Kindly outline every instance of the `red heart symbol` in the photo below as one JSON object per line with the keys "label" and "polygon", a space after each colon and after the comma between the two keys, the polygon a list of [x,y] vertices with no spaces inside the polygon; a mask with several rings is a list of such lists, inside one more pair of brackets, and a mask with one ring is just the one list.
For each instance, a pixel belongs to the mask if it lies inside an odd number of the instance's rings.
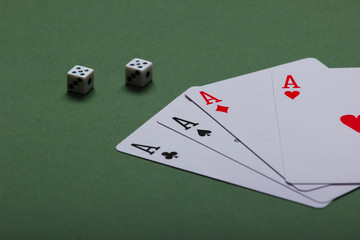
{"label": "red heart symbol", "polygon": [[340,119],[342,123],[356,131],[360,133],[360,115],[357,117],[356,117],[353,115],[345,115],[340,118]]}
{"label": "red heart symbol", "polygon": [[283,93],[288,97],[292,99],[294,99],[301,93],[298,91],[287,91]]}

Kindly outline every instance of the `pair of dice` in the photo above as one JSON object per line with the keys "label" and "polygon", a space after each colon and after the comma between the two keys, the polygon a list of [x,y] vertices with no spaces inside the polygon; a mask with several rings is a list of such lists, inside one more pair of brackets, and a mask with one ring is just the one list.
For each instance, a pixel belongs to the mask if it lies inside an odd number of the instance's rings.
{"label": "pair of dice", "polygon": [[[149,61],[137,58],[135,58],[127,64],[126,63],[125,70],[125,75],[126,83],[134,86],[143,87],[152,81],[153,70],[152,67],[152,63]],[[90,68],[82,66],[76,65],[67,73],[67,87],[68,91],[77,93],[81,94],[85,94],[89,92],[94,86],[94,70]]]}

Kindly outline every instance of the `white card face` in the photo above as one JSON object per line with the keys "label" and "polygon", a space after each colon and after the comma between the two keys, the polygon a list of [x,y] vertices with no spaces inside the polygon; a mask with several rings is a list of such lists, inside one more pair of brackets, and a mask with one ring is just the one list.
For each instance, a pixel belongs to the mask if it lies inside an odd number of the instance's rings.
{"label": "white card face", "polygon": [[[284,176],[284,172],[282,160],[276,114],[272,89],[271,73],[275,71],[291,69],[327,69],[325,65],[313,58],[305,59],[286,64],[226,80],[192,89],[185,94],[192,100],[204,111],[219,124],[248,147],[254,151],[262,160],[266,162],[279,174]],[[310,190],[318,186],[304,186],[304,190]]]}
{"label": "white card face", "polygon": [[273,87],[281,142],[281,146],[286,178],[288,182],[295,183],[360,183],[360,91],[360,69],[331,69],[324,71],[282,71],[273,74]]}
{"label": "white card face", "polygon": [[[226,131],[218,124],[210,119],[207,114],[200,110],[195,104],[185,97],[186,93],[176,99],[161,111],[154,116],[159,123],[195,142],[193,144],[205,146],[227,158],[227,161],[232,161],[237,163],[269,178],[278,183],[297,191],[299,190],[293,186],[288,184],[285,180],[262,161],[254,154],[240,143],[234,140],[233,136]],[[329,185],[310,191],[301,193],[315,201],[322,202],[328,202],[358,187],[358,185],[350,185],[336,186]]]}
{"label": "white card face", "polygon": [[228,159],[204,146],[197,144],[183,136],[157,123],[153,117],[124,140],[115,147],[119,151],[156,162],[195,173],[233,184],[275,196],[295,202],[316,208],[323,208],[331,202],[318,203],[286,186],[284,186],[237,163]]}

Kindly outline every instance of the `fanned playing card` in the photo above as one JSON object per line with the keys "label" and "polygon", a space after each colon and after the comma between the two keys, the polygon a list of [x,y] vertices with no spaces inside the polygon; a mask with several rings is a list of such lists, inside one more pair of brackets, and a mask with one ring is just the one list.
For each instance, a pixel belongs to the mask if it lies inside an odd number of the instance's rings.
{"label": "fanned playing card", "polygon": [[308,71],[302,70],[280,71],[273,74],[273,88],[281,143],[282,155],[285,171],[285,176],[288,182],[295,183],[360,183],[360,84],[360,69],[354,68],[352,69],[330,69],[326,71]]}
{"label": "fanned playing card", "polygon": [[[277,116],[278,112],[274,101],[276,85],[271,76],[274,72],[281,73],[286,71],[319,72],[325,71],[326,67],[316,59],[308,58],[238,77],[199,87],[193,87],[181,95],[115,147],[118,151],[191,172],[275,196],[312,207],[319,208],[325,207],[334,199],[357,188],[359,185],[329,185],[322,182],[306,182],[306,184],[290,184],[286,181],[289,173],[288,169],[284,170],[283,165],[287,158],[282,158],[284,148],[280,145],[279,123]],[[301,84],[296,86],[296,82],[288,78],[287,85],[288,89],[284,88],[282,94],[288,99],[295,100],[302,96]],[[345,114],[340,117],[341,124],[355,131],[359,131],[357,123],[359,117],[353,114]]]}

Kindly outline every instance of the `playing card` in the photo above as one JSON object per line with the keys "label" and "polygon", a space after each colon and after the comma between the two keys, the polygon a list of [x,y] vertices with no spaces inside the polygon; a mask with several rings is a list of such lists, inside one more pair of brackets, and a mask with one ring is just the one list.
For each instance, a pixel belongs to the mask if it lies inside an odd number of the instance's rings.
{"label": "playing card", "polygon": [[273,74],[273,87],[280,137],[280,143],[285,171],[285,176],[288,182],[295,183],[360,183],[360,97],[359,93],[360,87],[360,68],[351,69],[331,69],[324,71],[310,71],[304,70],[280,71]]}
{"label": "playing card", "polygon": [[209,177],[226,182],[258,191],[312,207],[317,208],[321,208],[327,206],[330,202],[321,203],[316,202],[288,187],[280,184],[270,179],[269,178],[226,158],[220,154],[208,149],[207,147],[197,144],[181,135],[164,127],[157,123],[153,117],[124,140],[115,147],[119,151],[173,167],[181,169]]}
{"label": "playing card", "polygon": [[[165,126],[183,136],[193,141],[197,144],[208,147],[211,150],[220,154],[228,160],[233,161],[256,172],[269,178],[278,183],[298,191],[293,185],[289,185],[285,180],[262,161],[259,160],[257,156],[235,139],[218,124],[214,121],[209,121],[209,117],[187,98],[185,96],[186,92],[176,99],[167,106],[154,117],[161,125]],[[315,190],[304,192],[303,194],[315,201],[322,202],[328,202],[358,187],[357,185],[327,185]]]}
{"label": "playing card", "polygon": [[[276,114],[272,90],[271,73],[278,70],[297,69],[327,69],[325,65],[313,58],[308,58],[275,67],[207,85],[201,87],[193,88],[186,92],[186,96],[190,98],[200,109],[204,111],[214,120],[237,139],[256,154],[260,160],[265,162],[279,175],[284,176],[284,171],[282,162],[279,137]],[[309,190],[316,189],[322,186],[316,185],[296,186],[301,190]]]}

